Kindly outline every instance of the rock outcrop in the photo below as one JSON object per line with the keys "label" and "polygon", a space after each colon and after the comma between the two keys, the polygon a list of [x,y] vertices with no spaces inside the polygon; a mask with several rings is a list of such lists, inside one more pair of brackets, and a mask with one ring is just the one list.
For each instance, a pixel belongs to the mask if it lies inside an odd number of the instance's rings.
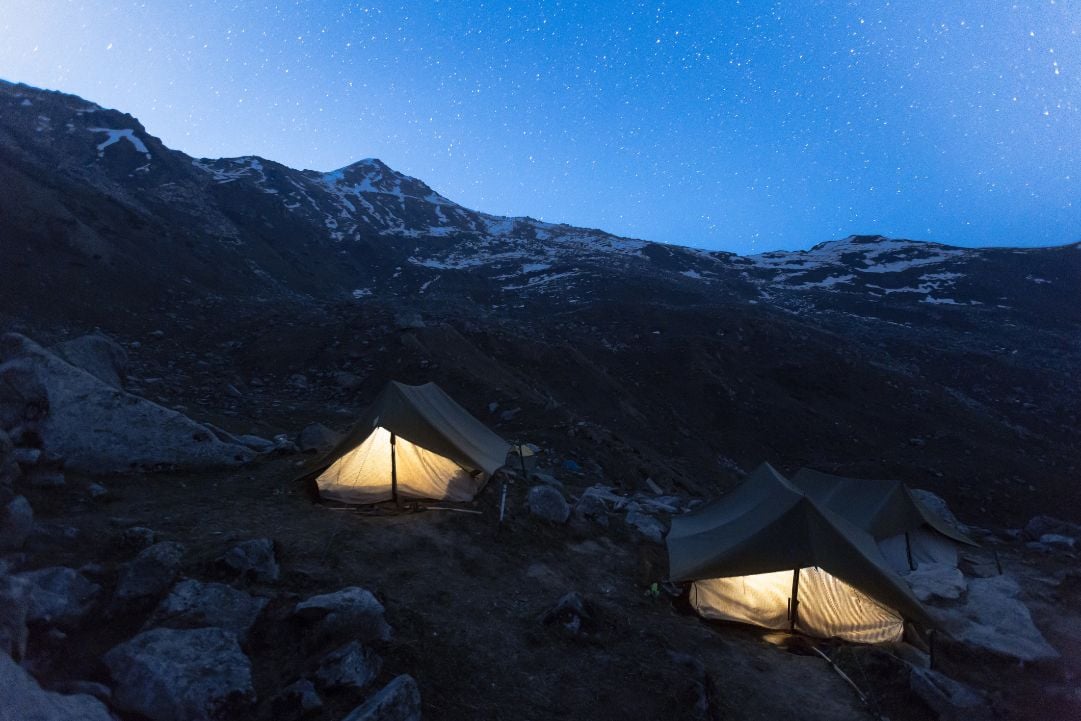
{"label": "rock outcrop", "polygon": [[24,419],[32,416],[45,450],[49,456],[63,459],[66,468],[96,474],[168,467],[192,469],[233,466],[249,462],[256,455],[248,447],[220,442],[210,429],[180,413],[109,385],[91,373],[71,364],[22,335],[10,333],[0,338],[0,428],[5,418]]}

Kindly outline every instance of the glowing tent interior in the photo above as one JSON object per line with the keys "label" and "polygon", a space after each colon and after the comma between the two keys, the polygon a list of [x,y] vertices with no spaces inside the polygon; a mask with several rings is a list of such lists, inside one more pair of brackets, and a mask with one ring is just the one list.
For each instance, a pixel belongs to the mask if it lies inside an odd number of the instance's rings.
{"label": "glowing tent interior", "polygon": [[414,386],[391,381],[337,446],[307,476],[314,477],[320,497],[345,503],[368,504],[400,499],[435,499],[449,501],[470,501],[494,472],[504,465],[510,446],[459,405],[434,383]]}
{"label": "glowing tent interior", "polygon": [[901,640],[906,619],[930,628],[936,625],[903,581],[891,571],[871,536],[839,515],[815,502],[765,463],[732,492],[690,514],[674,517],[667,540],[671,581],[691,582],[690,599],[699,614],[707,618],[744,622],[781,630],[796,630],[811,636],[871,643]]}
{"label": "glowing tent interior", "polygon": [[872,536],[892,569],[900,571],[913,570],[922,563],[944,563],[954,566],[958,565],[958,544],[978,545],[920,501],[904,483],[898,481],[857,479],[835,476],[803,467],[792,478],[791,483],[820,505],[837,513]]}

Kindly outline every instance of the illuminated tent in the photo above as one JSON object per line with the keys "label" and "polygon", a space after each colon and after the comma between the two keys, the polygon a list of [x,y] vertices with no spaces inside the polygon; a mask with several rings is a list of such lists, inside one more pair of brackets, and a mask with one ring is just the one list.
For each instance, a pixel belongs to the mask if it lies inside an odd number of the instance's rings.
{"label": "illuminated tent", "polygon": [[689,599],[700,615],[707,618],[744,622],[779,630],[796,630],[811,636],[869,643],[901,640],[906,619],[932,628],[935,624],[904,582],[892,572],[870,536],[834,512],[816,503],[765,463],[732,492],[690,514],[673,518],[667,541],[671,581],[691,583]]}
{"label": "illuminated tent", "polygon": [[805,468],[794,475],[790,482],[821,505],[831,510],[872,535],[891,568],[901,571],[914,570],[920,563],[946,563],[955,567],[958,562],[958,544],[978,545],[965,535],[951,526],[919,500],[906,485],[898,481],[853,479],[835,476]]}
{"label": "illuminated tent", "polygon": [[313,476],[321,498],[356,504],[368,504],[404,498],[470,501],[494,472],[504,465],[509,446],[433,383],[416,386],[390,382],[333,451],[323,458],[315,470],[306,475]]}

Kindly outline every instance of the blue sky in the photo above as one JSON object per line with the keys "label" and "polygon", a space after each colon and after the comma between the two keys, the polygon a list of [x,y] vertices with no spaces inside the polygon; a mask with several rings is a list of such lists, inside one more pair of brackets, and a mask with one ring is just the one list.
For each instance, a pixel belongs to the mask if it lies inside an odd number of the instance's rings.
{"label": "blue sky", "polygon": [[375,156],[470,208],[593,227],[635,237],[747,253],[809,245],[855,233],[877,233],[963,245],[1045,245],[1081,240],[1081,4],[1065,0],[1030,2],[529,2],[426,2],[404,3],[0,0],[0,77],[67,92],[132,113],[168,145],[199,157],[259,155],[296,167],[329,170]]}

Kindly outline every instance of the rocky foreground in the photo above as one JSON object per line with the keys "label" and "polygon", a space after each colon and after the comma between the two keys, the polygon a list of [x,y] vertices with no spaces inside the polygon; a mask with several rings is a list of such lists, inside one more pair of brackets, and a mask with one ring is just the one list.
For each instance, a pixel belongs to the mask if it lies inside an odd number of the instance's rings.
{"label": "rocky foreground", "polygon": [[[862,648],[698,620],[665,579],[663,540],[669,518],[703,501],[684,490],[622,488],[596,460],[550,441],[539,447],[540,468],[504,472],[471,505],[390,510],[333,508],[312,503],[294,479],[315,453],[335,441],[334,430],[302,420],[303,432],[238,436],[128,391],[126,351],[102,336],[83,337],[47,349],[23,336],[7,335],[0,345],[0,719],[273,719],[560,718],[874,718],[1068,718],[1081,712],[1075,681],[1081,662],[1081,582],[1076,553],[1081,527],[1044,515],[1018,529],[968,527],[984,547],[965,555],[960,570],[923,566],[906,579],[945,624],[933,654],[905,644]],[[501,483],[508,482],[508,518],[498,524]]]}

